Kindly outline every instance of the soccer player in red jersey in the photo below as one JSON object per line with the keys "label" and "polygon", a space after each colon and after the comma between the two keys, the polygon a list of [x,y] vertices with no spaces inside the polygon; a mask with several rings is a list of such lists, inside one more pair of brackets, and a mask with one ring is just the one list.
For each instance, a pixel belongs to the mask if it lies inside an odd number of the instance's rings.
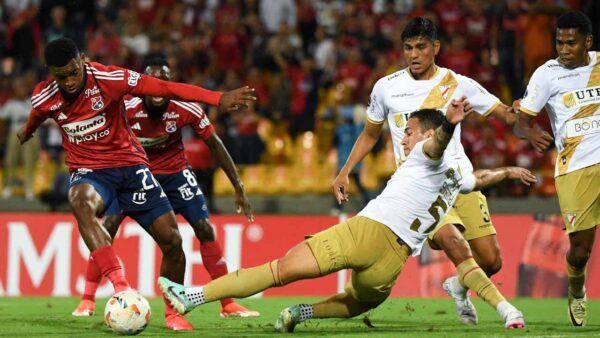
{"label": "soccer player in red jersey", "polygon": [[26,125],[17,135],[21,143],[28,141],[43,121],[51,117],[60,127],[63,138],[63,146],[67,155],[66,162],[71,172],[69,198],[82,237],[91,253],[91,257],[103,275],[111,281],[116,292],[128,289],[129,284],[111,245],[111,238],[96,218],[117,198],[124,214],[133,218],[152,234],[163,254],[160,274],[182,282],[184,277],[185,258],[181,245],[181,239],[174,214],[166,196],[149,169],[145,152],[127,125],[122,99],[126,94],[158,96],[186,101],[199,101],[229,109],[236,109],[254,100],[253,89],[246,87],[226,93],[215,92],[189,85],[164,81],[122,68],[84,61],[73,40],[62,38],[50,42],[45,48],[44,53],[46,65],[52,78],[37,84],[32,96],[32,110]]}
{"label": "soccer player in red jersey", "polygon": [[[184,152],[181,130],[184,126],[190,126],[206,143],[219,161],[235,189],[235,202],[238,210],[243,211],[248,220],[252,220],[252,213],[240,177],[230,156],[201,107],[195,103],[170,100],[159,97],[146,96],[141,98],[128,96],[124,100],[127,119],[132,131],[145,149],[150,163],[150,169],[165,192],[174,211],[182,215],[192,227],[201,245],[200,249],[204,265],[213,280],[228,273],[220,245],[216,242],[215,233],[208,218],[208,211],[203,195],[191,170]],[[90,266],[87,270],[85,291],[79,305],[72,314],[76,316],[87,316],[93,314],[96,289],[102,277],[97,268]],[[171,80],[170,69],[166,60],[158,57],[147,62],[145,74],[167,81]],[[236,316],[246,317],[259,316],[258,312],[246,309],[229,298],[221,300],[221,317]],[[107,211],[104,225],[113,239],[124,218],[115,199]],[[177,321],[166,321],[169,328],[179,330],[192,329],[192,325],[180,317]],[[165,317],[175,316],[176,313],[167,301]],[[89,265],[95,265],[94,260],[89,260]]]}

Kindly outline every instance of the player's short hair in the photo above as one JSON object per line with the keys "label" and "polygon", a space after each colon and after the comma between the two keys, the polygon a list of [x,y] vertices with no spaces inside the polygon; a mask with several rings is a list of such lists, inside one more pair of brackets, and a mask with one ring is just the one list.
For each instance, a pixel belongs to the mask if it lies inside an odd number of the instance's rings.
{"label": "player's short hair", "polygon": [[580,11],[573,10],[565,13],[560,16],[557,21],[557,29],[576,29],[581,35],[587,36],[592,34],[592,23],[587,15]]}
{"label": "player's short hair", "polygon": [[148,67],[158,66],[156,67],[165,67],[170,68],[169,64],[165,58],[156,56],[156,57],[149,58],[149,59],[144,62],[144,66],[143,68],[144,72]]}
{"label": "player's short hair", "polygon": [[401,35],[402,42],[415,37],[424,37],[430,40],[430,41],[434,41],[439,39],[437,27],[430,19],[422,17],[417,17],[408,22]]}
{"label": "player's short hair", "polygon": [[421,109],[414,112],[410,114],[409,118],[416,118],[419,122],[422,133],[430,129],[435,129],[439,127],[443,122],[445,118],[444,114],[440,110],[436,109],[431,109]]}
{"label": "player's short hair", "polygon": [[62,67],[66,65],[73,59],[79,57],[79,51],[74,41],[65,37],[54,40],[47,44],[44,50],[44,55],[46,66]]}

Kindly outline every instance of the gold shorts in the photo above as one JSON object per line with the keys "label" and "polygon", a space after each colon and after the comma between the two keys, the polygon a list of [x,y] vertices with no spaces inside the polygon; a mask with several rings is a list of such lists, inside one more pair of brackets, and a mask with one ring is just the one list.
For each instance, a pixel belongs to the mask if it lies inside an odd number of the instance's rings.
{"label": "gold shorts", "polygon": [[491,221],[486,197],[480,191],[476,191],[466,194],[459,194],[453,206],[434,230],[427,236],[431,240],[440,228],[447,224],[456,224],[464,237],[467,241],[495,234],[497,233]]}
{"label": "gold shorts", "polygon": [[384,301],[389,295],[395,282],[411,252],[409,246],[399,244],[396,235],[385,225],[365,217],[357,216],[351,218],[344,222],[307,238],[306,242],[311,249],[318,263],[322,276],[347,268],[352,269],[351,279],[346,287],[346,292],[360,302],[376,305]]}
{"label": "gold shorts", "polygon": [[560,207],[567,233],[572,233],[592,228],[600,223],[600,164],[597,164],[581,169],[556,177],[555,181]]}

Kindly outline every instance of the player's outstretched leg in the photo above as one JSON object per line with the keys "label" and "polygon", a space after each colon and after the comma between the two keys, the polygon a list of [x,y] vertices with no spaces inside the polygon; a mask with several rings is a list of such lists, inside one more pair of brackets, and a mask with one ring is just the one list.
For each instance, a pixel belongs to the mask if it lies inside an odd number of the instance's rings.
{"label": "player's outstretched leg", "polygon": [[585,285],[587,264],[595,241],[596,227],[569,233],[570,248],[566,255],[566,259],[568,282],[568,314],[570,322],[574,326],[585,326],[587,322],[587,301]]}
{"label": "player's outstretched leg", "polygon": [[[197,237],[201,244],[200,248],[203,264],[213,281],[214,280],[228,274],[228,269],[224,258],[222,252],[221,246],[215,239],[214,229],[207,218],[202,218],[195,222],[190,223]],[[223,318],[228,317],[254,317],[261,316],[259,312],[248,309],[237,303],[231,298],[220,299],[221,307],[219,315]]]}
{"label": "player's outstretched leg", "polygon": [[76,308],[72,313],[72,315],[77,317],[86,316],[92,316],[95,311],[95,294],[99,284],[102,278],[102,274],[96,263],[94,261],[92,256],[89,256],[88,262],[86,270],[85,285],[84,292],[81,300],[79,304]]}
{"label": "player's outstretched leg", "polygon": [[446,279],[443,283],[443,288],[446,292],[453,300],[460,320],[466,325],[476,325],[478,322],[477,312],[475,307],[471,301],[468,293],[468,289],[461,285],[457,276],[453,276]]}
{"label": "player's outstretched leg", "polygon": [[297,324],[306,320],[313,318],[314,310],[312,305],[306,304],[298,304],[284,309],[280,312],[279,317],[276,322],[274,327],[276,331],[284,333],[288,333],[293,332]]}

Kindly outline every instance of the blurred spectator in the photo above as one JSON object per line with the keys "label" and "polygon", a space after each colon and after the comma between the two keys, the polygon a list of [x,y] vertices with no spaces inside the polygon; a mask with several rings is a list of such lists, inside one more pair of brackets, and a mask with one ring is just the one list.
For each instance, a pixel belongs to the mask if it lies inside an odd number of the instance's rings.
{"label": "blurred spectator", "polygon": [[367,95],[366,93],[368,89],[365,88],[366,82],[370,75],[371,71],[370,67],[362,61],[362,55],[360,50],[356,47],[350,47],[343,63],[338,66],[336,78],[336,82],[342,82],[351,88],[352,92],[352,97],[357,98],[363,102]]}
{"label": "blurred spectator", "polygon": [[490,92],[494,95],[499,96],[498,90],[499,86],[498,79],[498,73],[496,68],[491,63],[491,51],[487,48],[477,49],[480,50],[479,56],[476,63],[473,76],[475,80]]}
{"label": "blurred spectator", "polygon": [[130,50],[134,54],[139,57],[143,56],[149,52],[150,46],[150,41],[149,37],[142,29],[138,22],[133,18],[124,23],[124,28],[122,38],[122,44]]}
{"label": "blurred spectator", "polygon": [[283,22],[292,29],[296,29],[297,15],[296,4],[294,0],[260,0],[260,4],[259,11],[261,19],[268,33],[276,33]]}
{"label": "blurred spectator", "polygon": [[103,62],[110,64],[120,64],[117,60],[117,56],[120,52],[121,44],[121,39],[119,35],[117,35],[111,22],[105,17],[100,15],[98,24],[99,28],[90,41],[89,46],[89,55],[92,60],[103,60]]}
{"label": "blurred spectator", "polygon": [[455,31],[457,27],[461,26],[461,22],[464,14],[460,5],[460,0],[440,0],[433,3],[433,8],[437,15],[439,20],[439,24],[441,31],[447,34]]}
{"label": "blurred spectator", "polygon": [[6,15],[7,21],[5,41],[5,46],[8,53],[15,61],[15,70],[19,73],[33,67],[35,61],[39,59],[42,43],[41,28],[36,18],[38,13],[39,5],[39,0],[5,0],[3,3],[4,15]]}
{"label": "blurred spectator", "polygon": [[3,193],[3,198],[8,198],[12,196],[14,188],[16,184],[15,180],[16,172],[20,161],[23,161],[24,171],[23,180],[26,200],[34,200],[33,180],[34,178],[34,171],[39,151],[39,139],[36,139],[21,146],[16,136],[18,131],[24,127],[32,107],[29,96],[30,88],[21,76],[13,81],[14,91],[14,97],[7,101],[0,111],[0,118],[7,120],[9,124],[9,129],[7,147],[4,164],[5,164],[5,183]]}
{"label": "blurred spectator", "polygon": [[62,6],[56,6],[51,9],[51,25],[44,30],[44,43],[46,44],[56,39],[63,37],[68,37],[69,32],[66,26],[66,9]]}
{"label": "blurred spectator", "polygon": [[521,98],[524,92],[523,83],[523,61],[520,53],[522,46],[522,30],[519,22],[523,13],[520,6],[520,0],[506,0],[505,4],[501,9],[495,24],[492,43],[495,43],[495,47],[493,47],[499,58],[499,70],[500,78],[503,79],[510,89],[512,98]]}
{"label": "blurred spectator", "polygon": [[475,56],[473,52],[466,48],[466,40],[463,34],[455,33],[450,38],[450,43],[445,45],[446,48],[440,58],[440,65],[448,68],[459,74],[469,77],[473,77],[473,72],[475,65]]}
{"label": "blurred spectator", "polygon": [[[472,155],[471,159],[474,167],[478,169],[491,169],[501,167],[506,165],[506,154],[507,146],[504,140],[496,137],[494,129],[488,124],[484,123],[480,124],[481,136],[477,141],[475,141],[472,147]],[[486,195],[498,195],[500,187],[494,187],[486,190]]]}
{"label": "blurred spectator", "polygon": [[488,43],[489,39],[492,22],[491,17],[485,12],[485,5],[483,0],[467,0],[464,1],[466,12],[464,19],[465,30],[466,32],[467,48],[474,52],[478,52]]}
{"label": "blurred spectator", "polygon": [[536,0],[531,6],[527,15],[521,17],[521,25],[523,33],[523,44],[524,72],[524,76],[527,80],[531,76],[536,68],[544,63],[554,55],[555,51],[553,38],[555,32],[553,15],[551,14],[552,8],[542,3],[542,0]]}

